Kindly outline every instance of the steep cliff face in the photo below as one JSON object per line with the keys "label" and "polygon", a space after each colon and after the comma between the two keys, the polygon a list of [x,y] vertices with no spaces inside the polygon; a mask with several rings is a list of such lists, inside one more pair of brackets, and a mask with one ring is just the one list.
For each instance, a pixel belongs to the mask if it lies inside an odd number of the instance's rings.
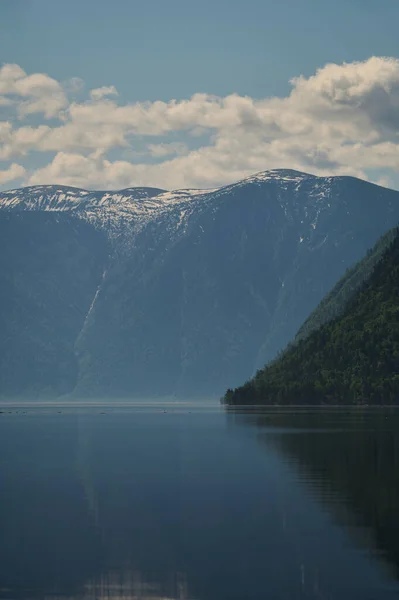
{"label": "steep cliff face", "polygon": [[[399,193],[348,177],[321,178],[287,170],[276,170],[257,174],[238,183],[215,190],[181,190],[170,192],[144,188],[112,193],[73,191],[75,202],[65,197],[59,201],[53,188],[13,192],[0,196],[0,206],[6,215],[44,215],[62,216],[91,232],[85,239],[101,240],[107,259],[93,247],[89,254],[92,262],[76,260],[76,270],[82,268],[81,281],[94,281],[88,288],[85,317],[74,330],[74,350],[78,366],[75,393],[80,396],[109,396],[140,397],[176,394],[184,397],[217,395],[248,378],[292,339],[299,327],[348,267],[361,258],[380,236],[399,221]],[[39,278],[49,279],[45,265],[35,265]],[[46,308],[46,315],[54,309],[52,304]]]}
{"label": "steep cliff face", "polygon": [[79,369],[74,347],[76,339],[90,311],[90,307],[108,261],[108,243],[104,235],[85,223],[74,219],[65,214],[35,212],[11,213],[0,211],[0,397],[53,397],[73,390],[77,382]]}

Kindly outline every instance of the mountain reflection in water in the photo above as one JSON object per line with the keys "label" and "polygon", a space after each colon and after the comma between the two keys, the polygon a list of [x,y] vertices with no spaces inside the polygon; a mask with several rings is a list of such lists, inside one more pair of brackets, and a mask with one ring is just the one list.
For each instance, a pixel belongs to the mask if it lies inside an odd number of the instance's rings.
{"label": "mountain reflection in water", "polygon": [[264,414],[225,413],[219,408],[197,409],[182,407],[120,409],[116,406],[66,409],[53,408],[13,410],[0,414],[0,600],[68,599],[73,600],[135,599],[248,600],[264,598],[350,600],[385,599],[398,592],[399,554],[395,534],[398,524],[398,420],[395,412],[306,412],[270,411]]}
{"label": "mountain reflection in water", "polygon": [[258,440],[266,449],[276,451],[288,466],[297,472],[299,480],[304,483],[309,492],[333,515],[335,521],[349,530],[359,544],[374,556],[387,562],[386,566],[393,570],[395,576],[399,579],[399,539],[397,535],[399,528],[399,410],[394,408],[380,409],[366,409],[271,410],[254,414],[242,414],[238,417],[230,416],[237,423],[256,427]]}

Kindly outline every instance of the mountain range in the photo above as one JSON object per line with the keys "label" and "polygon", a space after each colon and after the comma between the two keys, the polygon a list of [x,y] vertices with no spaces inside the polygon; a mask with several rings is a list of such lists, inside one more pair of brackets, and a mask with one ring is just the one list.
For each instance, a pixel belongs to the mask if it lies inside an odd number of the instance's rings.
{"label": "mountain range", "polygon": [[259,173],[234,184],[211,190],[180,190],[169,192],[155,188],[131,188],[115,192],[94,192],[61,186],[37,186],[0,193],[0,390],[2,397],[52,397],[67,393],[79,397],[211,397],[240,384],[271,360],[293,339],[299,328],[343,274],[363,257],[384,233],[399,222],[399,193],[352,177],[318,177],[290,170],[273,170]]}

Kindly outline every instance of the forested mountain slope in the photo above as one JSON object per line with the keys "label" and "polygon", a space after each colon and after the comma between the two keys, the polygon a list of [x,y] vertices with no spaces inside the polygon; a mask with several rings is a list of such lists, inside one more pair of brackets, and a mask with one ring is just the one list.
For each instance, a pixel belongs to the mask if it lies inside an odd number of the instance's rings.
{"label": "forested mountain slope", "polygon": [[341,316],[323,325],[297,344],[292,346],[277,360],[257,373],[253,379],[235,390],[228,389],[223,401],[229,405],[254,404],[391,404],[399,402],[399,234],[397,229],[394,238],[371,274],[361,288],[350,300]]}
{"label": "forested mountain slope", "polygon": [[378,241],[374,247],[367,252],[366,256],[352,267],[348,269],[345,274],[321,302],[319,305],[300,328],[295,338],[295,342],[307,337],[310,333],[324,324],[339,316],[344,310],[349,301],[371,274],[374,269],[397,234],[397,229],[394,228],[389,231]]}

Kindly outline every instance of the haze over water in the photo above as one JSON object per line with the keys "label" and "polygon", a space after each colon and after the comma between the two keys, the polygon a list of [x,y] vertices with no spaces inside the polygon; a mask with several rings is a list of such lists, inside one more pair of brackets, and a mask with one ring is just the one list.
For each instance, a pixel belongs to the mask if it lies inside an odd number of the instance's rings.
{"label": "haze over water", "polygon": [[348,411],[272,410],[261,413],[225,412],[215,404],[197,404],[139,405],[9,405],[0,407],[0,599],[184,598],[217,600],[318,598],[358,600],[394,598],[399,592],[399,541],[396,534],[399,524],[399,416],[395,411],[375,410]]}

